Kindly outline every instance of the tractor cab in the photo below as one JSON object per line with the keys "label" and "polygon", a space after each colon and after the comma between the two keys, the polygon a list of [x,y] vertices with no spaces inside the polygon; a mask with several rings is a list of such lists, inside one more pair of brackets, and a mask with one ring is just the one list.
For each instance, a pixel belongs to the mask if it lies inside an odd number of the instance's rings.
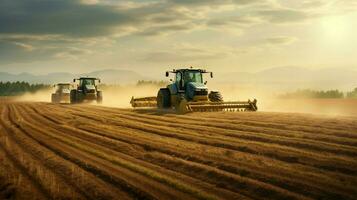
{"label": "tractor cab", "polygon": [[54,85],[54,93],[51,94],[51,102],[54,103],[68,103],[70,100],[70,96],[71,84],[69,83],[59,83]]}
{"label": "tractor cab", "polygon": [[79,85],[83,86],[88,85],[95,85],[95,80],[97,79],[91,78],[81,78],[79,79],[80,81]]}
{"label": "tractor cab", "polygon": [[75,79],[74,78],[74,82],[76,82],[76,80],[79,80],[78,89],[79,90],[81,90],[86,93],[95,93],[97,89],[97,85],[96,82],[97,80],[100,84],[100,79],[87,77],[82,77],[78,79]]}
{"label": "tractor cab", "polygon": [[184,92],[190,84],[197,85],[201,85],[201,86],[206,84],[206,82],[203,82],[203,74],[206,73],[210,73],[212,78],[213,76],[212,72],[208,72],[205,70],[199,69],[195,69],[189,68],[191,69],[181,69],[175,70],[168,72],[166,72],[166,76],[169,76],[169,73],[175,73],[175,79],[174,83],[179,91]]}
{"label": "tractor cab", "polygon": [[176,73],[175,78],[175,82],[179,90],[186,90],[188,83],[194,83],[203,84],[203,76],[201,70],[177,70]]}
{"label": "tractor cab", "polygon": [[56,84],[55,87],[55,92],[58,93],[69,93],[71,88],[71,84],[69,83],[58,83],[60,84]]}
{"label": "tractor cab", "polygon": [[168,87],[171,91],[171,93],[179,93],[184,94],[187,99],[192,100],[197,100],[201,99],[203,100],[207,100],[208,89],[203,79],[203,74],[206,73],[210,73],[212,78],[213,76],[212,72],[208,72],[205,70],[188,68],[190,69],[181,69],[175,70],[168,72],[166,72],[166,76],[168,76],[170,72],[175,74],[175,81],[170,85]]}

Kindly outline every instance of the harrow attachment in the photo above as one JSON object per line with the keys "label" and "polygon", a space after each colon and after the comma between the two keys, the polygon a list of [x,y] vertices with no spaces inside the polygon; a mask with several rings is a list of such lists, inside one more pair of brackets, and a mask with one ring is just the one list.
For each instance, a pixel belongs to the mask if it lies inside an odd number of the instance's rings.
{"label": "harrow attachment", "polygon": [[[257,105],[257,101],[255,98],[252,102],[251,100],[245,101],[239,101],[219,102],[201,101],[193,102],[189,102],[184,98],[175,109],[177,112],[182,114],[190,112],[218,112],[222,111],[231,112],[240,112],[249,111],[253,112],[258,110]],[[140,107],[144,108],[157,107],[157,97],[152,97],[134,98],[133,96],[130,102],[133,108],[137,108]]]}
{"label": "harrow attachment", "polygon": [[157,107],[157,98],[156,96],[152,96],[152,97],[134,98],[133,96],[130,102],[130,104],[131,104],[133,108],[140,107]]}
{"label": "harrow attachment", "polygon": [[219,111],[234,112],[240,112],[249,111],[253,112],[258,110],[257,105],[257,101],[255,98],[252,102],[251,100],[245,101],[240,101],[220,102],[181,102],[184,103],[180,105],[179,111],[180,113],[193,112],[215,112]]}

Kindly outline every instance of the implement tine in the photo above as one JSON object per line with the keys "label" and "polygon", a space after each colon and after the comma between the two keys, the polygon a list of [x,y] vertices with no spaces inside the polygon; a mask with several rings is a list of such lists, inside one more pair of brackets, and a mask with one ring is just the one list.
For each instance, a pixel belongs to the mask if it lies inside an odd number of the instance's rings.
{"label": "implement tine", "polygon": [[220,111],[235,112],[246,111],[250,110],[255,111],[257,110],[256,105],[256,100],[254,101],[250,101],[242,102],[236,101],[238,102],[189,102],[187,105],[190,111],[205,112],[215,112]]}
{"label": "implement tine", "polygon": [[137,107],[155,107],[157,106],[157,102],[156,97],[150,97],[136,98],[132,97],[130,103],[134,108]]}

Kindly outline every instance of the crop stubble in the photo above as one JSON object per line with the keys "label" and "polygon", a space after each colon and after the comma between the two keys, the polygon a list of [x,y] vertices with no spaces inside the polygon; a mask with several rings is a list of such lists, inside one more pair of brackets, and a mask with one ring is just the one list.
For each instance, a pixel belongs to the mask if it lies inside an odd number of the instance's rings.
{"label": "crop stubble", "polygon": [[178,115],[151,110],[133,110],[84,105],[59,105],[44,103],[27,103],[3,101],[0,104],[1,117],[0,130],[0,178],[4,184],[0,186],[0,197],[44,199],[50,198],[61,199],[75,198],[80,199],[320,199],[356,199],[357,193],[357,117],[331,117],[301,114],[263,113],[196,113],[185,115]]}

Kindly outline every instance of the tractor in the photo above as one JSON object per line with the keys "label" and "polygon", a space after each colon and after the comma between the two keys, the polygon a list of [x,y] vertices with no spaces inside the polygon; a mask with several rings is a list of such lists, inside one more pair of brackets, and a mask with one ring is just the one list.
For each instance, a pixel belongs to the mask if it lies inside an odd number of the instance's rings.
{"label": "tractor", "polygon": [[70,101],[70,94],[71,84],[69,83],[59,83],[54,85],[55,91],[51,96],[51,102],[54,103],[69,103]]}
{"label": "tractor", "polygon": [[245,101],[224,102],[221,93],[217,91],[208,91],[207,82],[203,78],[203,74],[209,73],[211,78],[213,78],[213,73],[202,69],[185,68],[187,69],[176,69],[166,72],[166,77],[169,77],[170,73],[175,74],[175,80],[170,79],[173,82],[166,87],[159,90],[156,97],[132,98],[130,102],[133,108],[142,107],[156,107],[160,109],[175,109],[178,113],[197,112],[222,111],[257,111],[257,99]]}
{"label": "tractor", "polygon": [[73,81],[75,84],[78,80],[77,88],[70,91],[70,101],[72,104],[77,103],[90,102],[94,102],[101,103],[103,99],[102,93],[103,92],[98,90],[98,85],[96,84],[101,82],[100,79],[96,78],[88,77],[82,77],[78,79],[74,79]]}

